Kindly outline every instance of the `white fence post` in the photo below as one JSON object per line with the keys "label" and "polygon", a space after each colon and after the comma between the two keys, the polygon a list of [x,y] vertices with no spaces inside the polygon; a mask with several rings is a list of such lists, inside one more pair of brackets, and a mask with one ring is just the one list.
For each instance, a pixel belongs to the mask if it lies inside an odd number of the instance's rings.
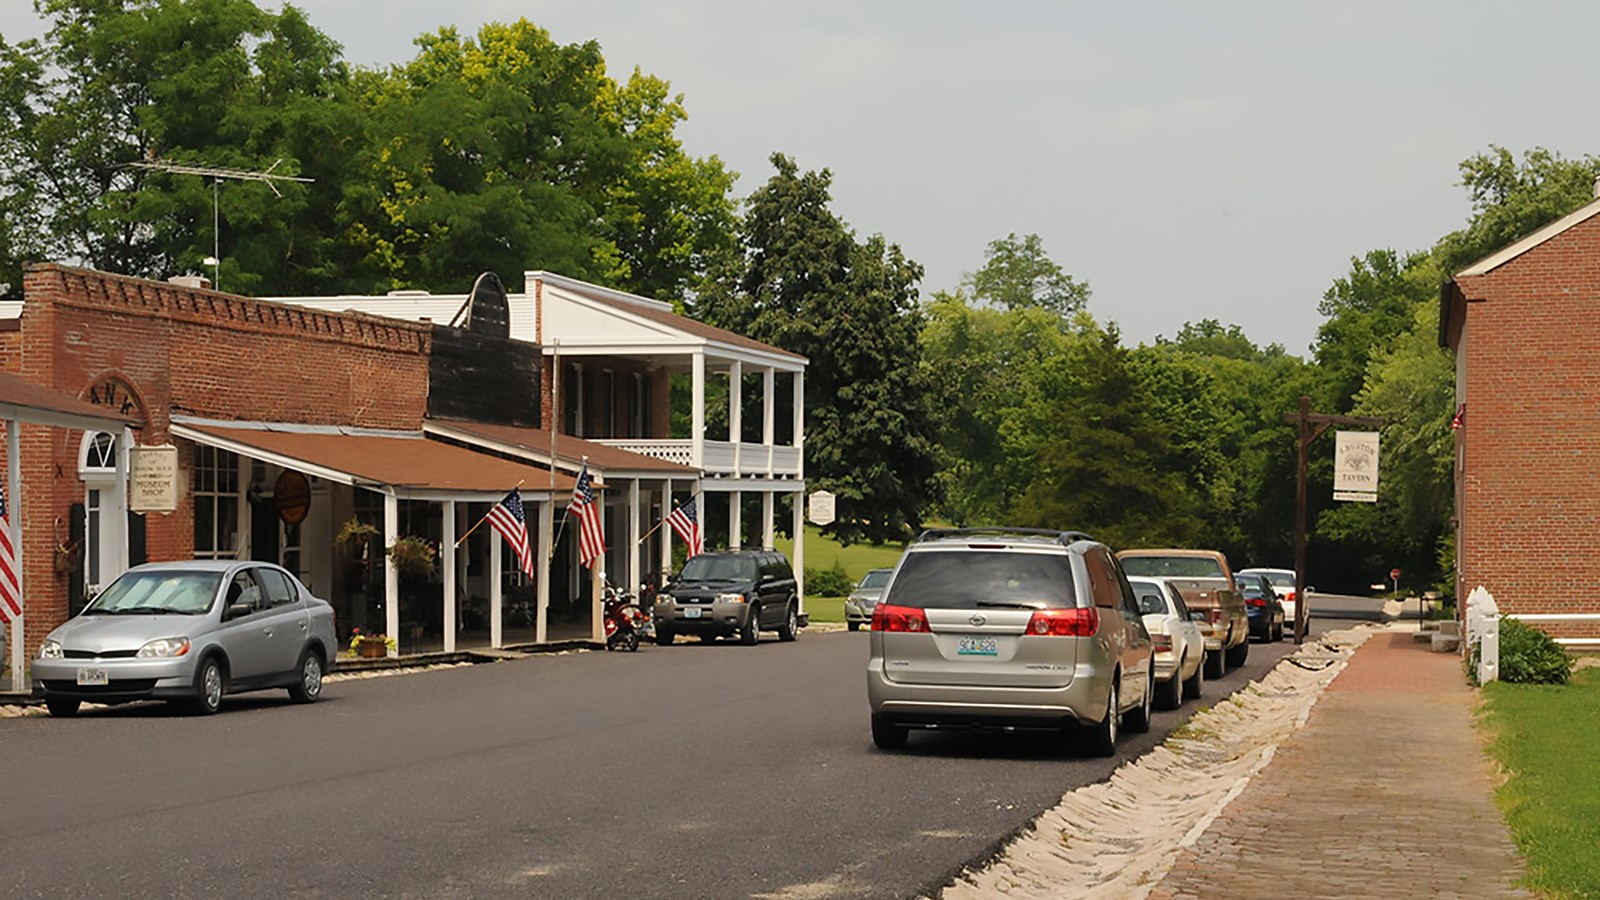
{"label": "white fence post", "polygon": [[1470,592],[1467,602],[1467,639],[1462,649],[1469,653],[1474,646],[1479,650],[1478,679],[1480,684],[1498,679],[1498,646],[1499,610],[1493,596],[1482,585]]}

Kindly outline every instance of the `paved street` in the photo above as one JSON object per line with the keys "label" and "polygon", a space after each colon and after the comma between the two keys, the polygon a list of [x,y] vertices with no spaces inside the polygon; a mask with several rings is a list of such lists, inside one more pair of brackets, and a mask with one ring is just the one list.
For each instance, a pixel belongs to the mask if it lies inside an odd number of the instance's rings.
{"label": "paved street", "polygon": [[[807,633],[795,644],[648,646],[636,654],[579,653],[330,685],[322,704],[292,707],[279,692],[233,698],[217,718],[180,718],[158,704],[107,710],[64,721],[38,717],[0,720],[6,765],[0,768],[0,890],[8,896],[487,896],[516,893],[547,897],[909,896],[933,888],[1078,785],[1106,777],[1119,761],[1064,757],[1045,740],[914,735],[906,753],[879,753],[868,736],[864,685],[865,633]],[[1208,686],[1205,704],[1259,676],[1294,645],[1253,645],[1247,666]],[[1198,704],[1158,715],[1154,733],[1124,736],[1122,757],[1148,750]]]}

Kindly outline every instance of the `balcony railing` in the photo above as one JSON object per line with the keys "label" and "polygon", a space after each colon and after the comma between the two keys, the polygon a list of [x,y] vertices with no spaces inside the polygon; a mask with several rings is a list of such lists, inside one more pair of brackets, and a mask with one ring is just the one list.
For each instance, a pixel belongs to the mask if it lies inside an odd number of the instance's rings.
{"label": "balcony railing", "polygon": [[[698,467],[708,474],[735,477],[797,477],[801,476],[802,450],[794,446],[708,440],[702,443],[702,458]],[[694,467],[693,442],[689,440],[605,439],[596,442],[663,461]]]}

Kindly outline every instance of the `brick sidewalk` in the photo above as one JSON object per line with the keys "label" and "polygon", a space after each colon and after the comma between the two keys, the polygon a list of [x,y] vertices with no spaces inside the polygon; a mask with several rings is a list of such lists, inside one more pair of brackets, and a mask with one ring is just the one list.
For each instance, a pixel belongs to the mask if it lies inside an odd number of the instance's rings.
{"label": "brick sidewalk", "polygon": [[1180,853],[1168,876],[1149,896],[1166,900],[1224,897],[1530,897],[1511,885],[1522,873],[1522,862],[1491,796],[1490,770],[1472,720],[1476,702],[1457,654],[1432,653],[1405,631],[1374,635],[1356,653],[1314,708],[1304,728],[1282,744],[1273,760],[1224,811],[1193,847]]}

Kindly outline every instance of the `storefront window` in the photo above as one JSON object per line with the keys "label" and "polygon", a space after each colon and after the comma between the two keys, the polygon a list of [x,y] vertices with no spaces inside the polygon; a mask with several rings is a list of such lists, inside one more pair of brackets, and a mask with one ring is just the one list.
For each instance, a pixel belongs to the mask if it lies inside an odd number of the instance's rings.
{"label": "storefront window", "polygon": [[196,451],[194,478],[194,556],[201,559],[230,559],[237,557],[239,502],[239,458],[230,451],[200,445]]}

